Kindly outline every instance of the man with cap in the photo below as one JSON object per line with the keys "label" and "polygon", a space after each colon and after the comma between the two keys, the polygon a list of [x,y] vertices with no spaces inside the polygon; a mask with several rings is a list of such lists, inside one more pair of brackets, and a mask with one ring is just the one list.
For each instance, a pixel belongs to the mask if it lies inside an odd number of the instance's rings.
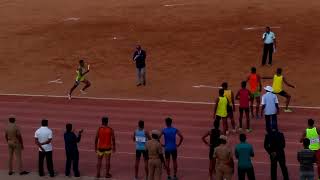
{"label": "man with cap", "polygon": [[152,130],[151,133],[152,139],[148,141],[147,142],[145,146],[148,153],[149,158],[148,165],[149,172],[148,176],[148,180],[161,180],[162,174],[162,166],[163,164],[165,168],[167,168],[164,159],[162,147],[159,141],[160,132],[157,130]]}
{"label": "man with cap", "polygon": [[19,172],[20,175],[25,175],[30,173],[22,170],[22,151],[24,148],[23,140],[22,135],[20,129],[16,124],[15,122],[16,120],[14,116],[10,116],[8,125],[5,130],[5,138],[8,145],[9,155],[9,159],[8,163],[9,167],[9,171],[8,173],[9,175],[13,175],[14,174],[13,169],[13,159],[15,153],[15,155]]}
{"label": "man with cap", "polygon": [[279,114],[279,103],[278,99],[276,95],[271,92],[273,92],[273,88],[271,86],[267,86],[264,88],[266,92],[262,97],[261,106],[262,104],[261,115],[262,116],[264,112],[265,117],[266,127],[267,132],[271,131],[271,128],[278,129],[277,122],[277,114]]}
{"label": "man with cap", "polygon": [[216,163],[215,169],[216,171],[216,179],[219,180],[231,180],[234,172],[234,163],[232,149],[228,146],[227,145],[227,137],[223,135],[221,135],[220,138],[220,144],[217,148],[216,146],[213,157],[215,159]]}

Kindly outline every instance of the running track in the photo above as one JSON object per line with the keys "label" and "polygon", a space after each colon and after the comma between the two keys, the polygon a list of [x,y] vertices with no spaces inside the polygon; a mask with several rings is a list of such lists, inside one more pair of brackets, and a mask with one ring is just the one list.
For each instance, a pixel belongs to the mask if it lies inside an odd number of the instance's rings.
{"label": "running track", "polygon": [[[100,123],[101,116],[107,115],[110,119],[110,126],[114,128],[116,133],[117,149],[117,153],[113,155],[111,172],[116,180],[131,180],[133,176],[134,153],[135,155],[134,144],[131,139],[132,132],[136,127],[137,121],[142,118],[145,122],[146,130],[161,129],[164,125],[164,118],[170,115],[174,120],[174,125],[181,130],[185,137],[185,141],[179,151],[179,176],[181,180],[200,180],[207,179],[208,149],[201,141],[201,137],[211,126],[212,122],[211,113],[212,105],[204,104],[187,104],[181,103],[128,101],[106,100],[76,99],[69,101],[63,98],[35,97],[0,96],[0,117],[2,120],[1,127],[2,131],[6,125],[8,115],[13,114],[17,116],[17,122],[21,127],[24,139],[25,146],[25,150],[23,154],[24,164],[27,170],[37,171],[37,149],[34,143],[33,133],[40,125],[41,118],[47,118],[49,121],[49,127],[53,129],[54,135],[53,145],[54,147],[54,160],[55,170],[63,175],[65,159],[63,138],[64,128],[66,123],[73,123],[75,129],[79,129],[83,128],[85,131],[81,143],[79,144],[80,154],[80,170],[84,176],[95,176],[96,157],[93,149],[95,132]],[[320,115],[320,111],[311,109],[294,109],[294,113],[287,114],[281,113],[278,122],[280,129],[284,132],[287,142],[286,152],[287,162],[291,179],[298,179],[298,165],[296,159],[296,153],[300,146],[298,142],[301,132],[305,128],[307,118],[312,118],[319,119]],[[254,166],[257,179],[262,180],[269,180],[269,160],[263,148],[264,132],[264,120],[252,121],[254,131],[248,136],[248,141],[253,144],[256,155],[254,159]],[[0,169],[7,170],[7,147],[3,138],[1,138],[0,145],[0,155],[3,160],[0,164]],[[238,142],[238,135],[230,135],[230,146]]]}

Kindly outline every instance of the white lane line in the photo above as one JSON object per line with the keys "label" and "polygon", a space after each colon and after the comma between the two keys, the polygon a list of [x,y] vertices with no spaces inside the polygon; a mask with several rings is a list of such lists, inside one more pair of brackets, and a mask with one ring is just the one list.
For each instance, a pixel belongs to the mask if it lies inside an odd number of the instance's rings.
{"label": "white lane line", "polygon": [[[213,105],[216,103],[210,102],[192,101],[172,100],[167,100],[161,99],[163,100],[153,99],[147,99],[127,98],[118,98],[98,97],[93,97],[85,96],[87,97],[79,96],[73,96],[73,99],[79,99],[98,100],[104,100],[123,101],[143,102],[148,102],[167,103],[171,103],[190,104],[211,105]],[[67,96],[55,95],[51,95],[23,94],[14,94],[0,93],[0,96],[7,96],[26,97],[35,97],[54,98],[63,98],[67,99],[69,97]],[[291,108],[302,109],[311,109],[320,110],[320,106],[310,106],[296,105],[292,105]],[[282,106],[280,107],[284,107],[286,106]],[[240,104],[235,104],[238,105]]]}
{"label": "white lane line", "polygon": [[179,6],[183,6],[187,4],[166,4],[162,6],[166,7],[170,7]]}
{"label": "white lane line", "polygon": [[79,19],[81,18],[72,17],[64,19],[64,21],[76,21],[81,20]]}
{"label": "white lane line", "polygon": [[48,80],[48,84],[54,83],[61,84],[63,83],[61,79],[60,78],[55,80],[49,81]]}
{"label": "white lane line", "polygon": [[215,86],[201,85],[196,85],[191,87],[196,88],[205,88],[218,89],[223,88],[219,86]]}
{"label": "white lane line", "polygon": [[[254,30],[265,29],[265,27],[261,26],[257,26],[259,27],[246,27],[242,29],[244,30]],[[272,27],[269,28],[276,29],[280,29],[280,26],[274,26]]]}

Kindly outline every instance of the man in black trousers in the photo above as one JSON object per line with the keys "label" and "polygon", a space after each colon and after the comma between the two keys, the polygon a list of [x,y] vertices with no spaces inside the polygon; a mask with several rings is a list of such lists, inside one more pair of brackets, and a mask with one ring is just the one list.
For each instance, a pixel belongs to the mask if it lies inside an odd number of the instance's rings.
{"label": "man in black trousers", "polygon": [[262,64],[263,66],[265,65],[267,60],[267,56],[269,55],[269,61],[268,63],[271,67],[272,63],[272,56],[275,51],[276,47],[276,38],[274,33],[272,32],[271,31],[270,27],[266,27],[266,32],[263,33],[262,39],[264,43],[263,54],[262,60]]}
{"label": "man in black trousers", "polygon": [[136,50],[133,55],[133,60],[136,64],[137,76],[137,86],[141,86],[141,85],[145,86],[146,84],[146,65],[145,61],[146,57],[146,52],[142,49],[140,45],[137,45]]}
{"label": "man in black trousers", "polygon": [[67,124],[66,127],[66,131],[64,135],[65,146],[66,154],[66,165],[65,174],[66,176],[70,176],[71,163],[73,163],[73,169],[75,178],[76,177],[80,177],[80,174],[78,166],[79,162],[79,153],[77,145],[77,143],[79,143],[81,139],[81,135],[83,131],[84,130],[80,130],[78,133],[78,137],[72,130],[72,124]]}
{"label": "man in black trousers", "polygon": [[265,149],[268,153],[270,157],[271,163],[271,180],[277,180],[277,163],[278,161],[281,168],[283,177],[283,180],[289,180],[288,170],[286,165],[285,154],[285,150],[284,152],[285,146],[285,139],[283,134],[273,127],[272,130],[267,133],[265,137],[264,143],[264,147]]}

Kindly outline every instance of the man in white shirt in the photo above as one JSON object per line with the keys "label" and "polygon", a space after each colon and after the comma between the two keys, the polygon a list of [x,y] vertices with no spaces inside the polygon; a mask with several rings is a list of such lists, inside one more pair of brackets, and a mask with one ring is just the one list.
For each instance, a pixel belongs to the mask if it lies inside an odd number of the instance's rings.
{"label": "man in white shirt", "polygon": [[276,38],[274,33],[272,32],[271,31],[270,27],[266,27],[266,32],[263,33],[262,39],[264,43],[263,53],[262,62],[263,67],[266,63],[268,54],[269,54],[269,61],[268,63],[271,67],[272,63],[272,57],[273,53],[276,48]]}
{"label": "man in white shirt", "polygon": [[44,119],[41,123],[41,127],[35,131],[35,142],[36,144],[39,148],[39,168],[38,166],[39,172],[39,176],[44,176],[44,170],[43,166],[44,160],[46,157],[47,167],[50,177],[54,177],[54,172],[52,156],[52,143],[51,145],[52,137],[53,137],[52,130],[48,128],[48,120]]}
{"label": "man in white shirt", "polygon": [[271,86],[267,86],[264,88],[266,91],[266,92],[262,97],[261,106],[262,104],[261,115],[262,116],[264,112],[264,116],[265,114],[266,128],[267,132],[270,132],[272,128],[273,129],[278,129],[277,122],[277,114],[279,114],[279,102],[277,96],[273,93],[273,89]]}

